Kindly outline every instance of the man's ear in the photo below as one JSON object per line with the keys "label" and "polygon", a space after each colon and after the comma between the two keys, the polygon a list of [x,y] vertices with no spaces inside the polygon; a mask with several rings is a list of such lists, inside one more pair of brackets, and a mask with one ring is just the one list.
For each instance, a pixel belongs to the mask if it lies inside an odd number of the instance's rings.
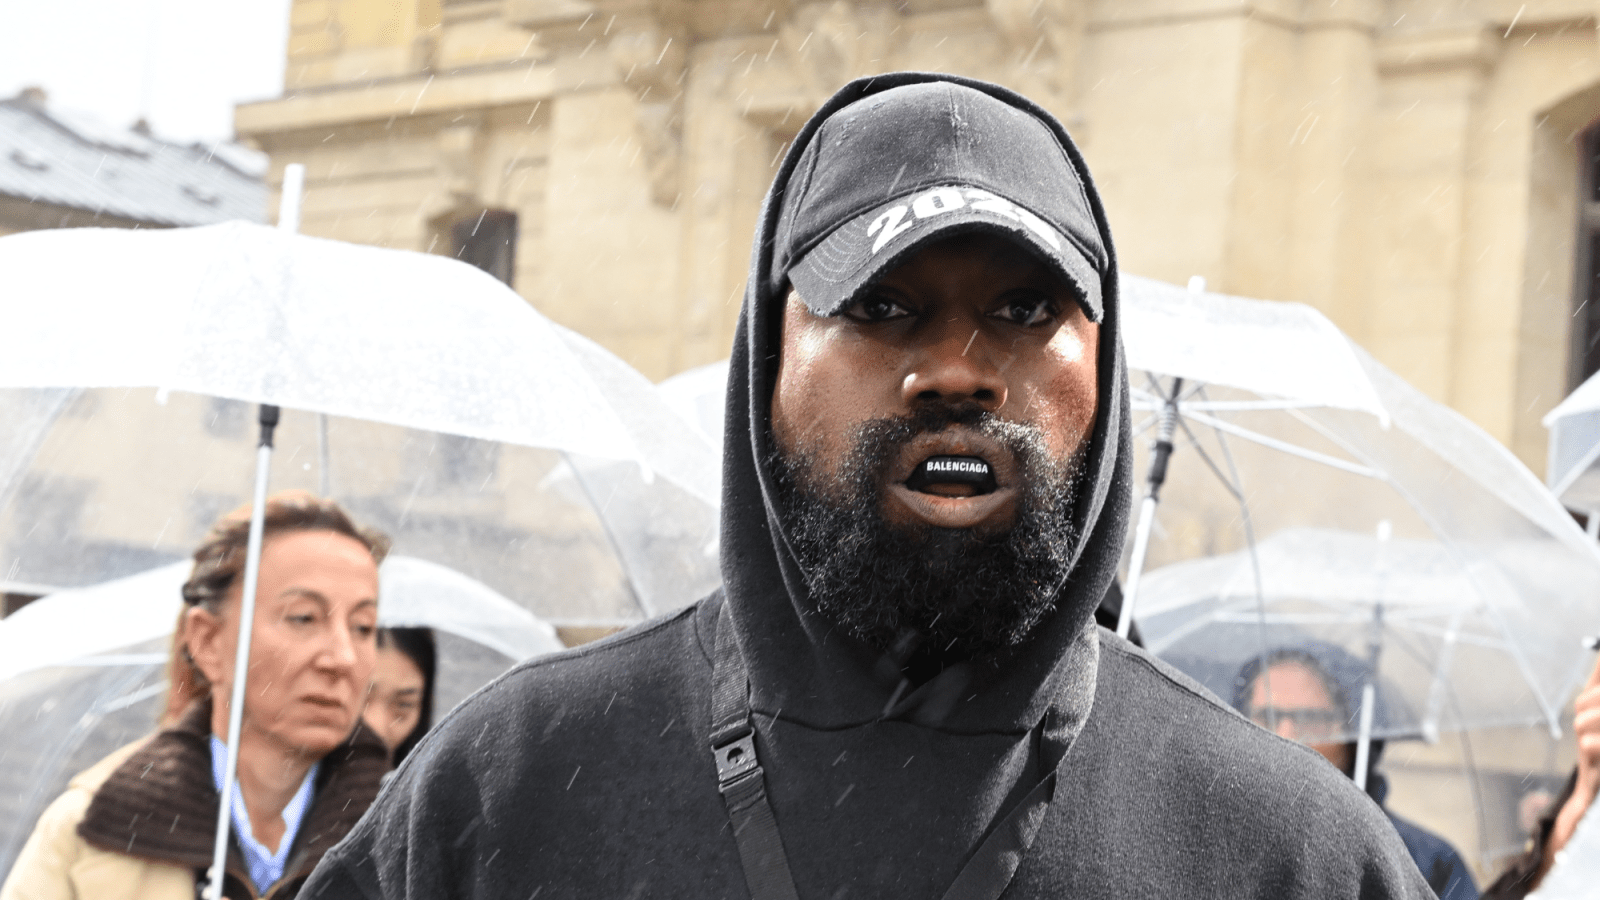
{"label": "man's ear", "polygon": [[200,606],[194,606],[187,610],[184,618],[183,637],[186,642],[188,651],[195,664],[210,683],[214,685],[226,683],[230,660],[225,659],[227,648],[223,646],[227,636],[226,622],[222,617]]}

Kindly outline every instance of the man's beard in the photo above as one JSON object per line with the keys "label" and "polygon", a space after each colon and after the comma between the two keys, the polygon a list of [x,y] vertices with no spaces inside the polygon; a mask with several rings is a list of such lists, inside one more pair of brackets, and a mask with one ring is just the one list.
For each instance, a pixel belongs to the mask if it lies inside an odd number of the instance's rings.
{"label": "man's beard", "polygon": [[[835,476],[821,471],[809,454],[775,452],[769,462],[776,477],[780,516],[817,610],[847,633],[927,676],[946,665],[1021,644],[1052,611],[1068,574],[1078,535],[1072,517],[1087,440],[1067,462],[1053,460],[1037,427],[1002,420],[976,406],[961,407],[928,406],[912,416],[871,420],[858,428],[851,451]],[[1021,479],[1013,526],[997,531],[940,528],[921,523],[894,526],[884,519],[887,471],[902,446],[918,434],[939,432],[960,425],[1003,444],[1014,456]]]}

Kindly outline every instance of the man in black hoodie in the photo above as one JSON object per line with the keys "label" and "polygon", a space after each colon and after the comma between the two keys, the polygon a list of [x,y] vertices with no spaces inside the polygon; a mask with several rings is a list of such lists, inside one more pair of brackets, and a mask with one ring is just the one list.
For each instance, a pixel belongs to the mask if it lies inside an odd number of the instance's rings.
{"label": "man in black hoodie", "polygon": [[730,367],[723,497],[723,590],[680,613],[565,654],[524,664],[456,709],[412,754],[356,831],[326,857],[306,897],[1030,898],[1035,897],[1427,897],[1429,892],[1382,813],[1313,752],[1255,728],[1186,678],[1091,623],[1120,557],[1131,493],[1127,380],[1118,326],[1117,275],[1106,220],[1081,158],[1060,124],[1032,103],[997,86],[950,76],[900,73],[850,83],[801,129],[765,202]]}

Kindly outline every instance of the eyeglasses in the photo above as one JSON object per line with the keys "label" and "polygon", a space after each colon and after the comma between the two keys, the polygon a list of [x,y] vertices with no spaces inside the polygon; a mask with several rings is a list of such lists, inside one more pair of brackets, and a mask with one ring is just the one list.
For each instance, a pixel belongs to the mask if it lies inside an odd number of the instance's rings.
{"label": "eyeglasses", "polygon": [[1252,706],[1247,716],[1258,725],[1270,729],[1286,721],[1294,725],[1293,737],[1303,742],[1332,737],[1340,733],[1345,725],[1347,717],[1336,710],[1324,708],[1291,708],[1272,706]]}

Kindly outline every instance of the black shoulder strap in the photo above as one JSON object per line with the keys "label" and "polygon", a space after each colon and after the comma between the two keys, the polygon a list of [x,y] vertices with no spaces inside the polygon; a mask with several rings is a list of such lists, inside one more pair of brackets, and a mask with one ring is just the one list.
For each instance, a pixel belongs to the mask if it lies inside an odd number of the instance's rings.
{"label": "black shoulder strap", "polygon": [[798,900],[777,825],[765,792],[764,773],[756,755],[755,734],[749,715],[747,669],[732,628],[728,606],[724,598],[716,628],[711,742],[718,773],[720,791],[725,801],[752,900]]}
{"label": "black shoulder strap", "polygon": [[[758,761],[748,699],[749,686],[747,669],[733,632],[728,603],[725,597],[717,620],[713,682],[711,741],[719,779],[752,900],[799,900],[777,825],[766,794],[763,770]],[[942,900],[997,900],[1008,887],[1022,859],[1034,841],[1054,794],[1059,771],[1065,760],[1065,752],[1048,774],[989,832],[945,894]]]}

